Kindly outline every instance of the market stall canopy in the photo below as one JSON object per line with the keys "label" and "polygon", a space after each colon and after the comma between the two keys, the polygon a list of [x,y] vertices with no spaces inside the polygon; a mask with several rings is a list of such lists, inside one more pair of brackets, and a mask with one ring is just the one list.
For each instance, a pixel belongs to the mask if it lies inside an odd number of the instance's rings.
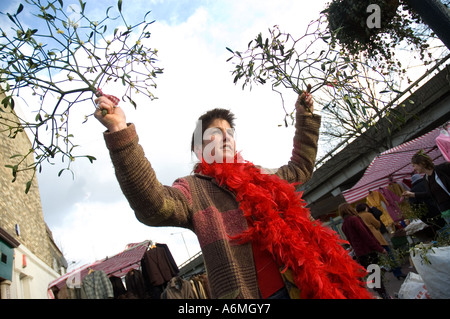
{"label": "market stall canopy", "polygon": [[144,241],[144,242],[133,244],[129,244],[124,251],[118,254],[93,263],[91,264],[85,265],[66,274],[55,280],[49,284],[49,288],[56,287],[60,290],[66,283],[67,279],[72,278],[80,282],[82,281],[84,277],[88,274],[90,269],[95,270],[102,270],[109,276],[113,276],[120,277],[126,274],[129,270],[138,268],[141,260],[144,254],[148,249],[151,241]]}
{"label": "market stall canopy", "polygon": [[343,192],[342,194],[348,203],[353,203],[362,199],[369,195],[369,191],[387,187],[390,183],[400,181],[406,178],[410,178],[413,171],[411,163],[411,159],[414,154],[421,149],[433,159],[435,165],[442,164],[445,160],[440,151],[436,145],[436,138],[440,133],[440,127],[430,132],[417,138],[399,145],[384,152],[375,157],[366,170],[362,178],[350,189]]}

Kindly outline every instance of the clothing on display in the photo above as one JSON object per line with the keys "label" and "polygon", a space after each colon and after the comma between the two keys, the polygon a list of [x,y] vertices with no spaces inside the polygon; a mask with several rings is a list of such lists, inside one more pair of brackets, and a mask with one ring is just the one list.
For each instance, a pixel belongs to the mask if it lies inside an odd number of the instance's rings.
{"label": "clothing on display", "polygon": [[106,299],[113,298],[114,296],[112,284],[104,271],[98,271],[94,270],[89,272],[87,276],[83,279],[81,288],[84,292],[86,299]]}
{"label": "clothing on display", "polygon": [[204,274],[200,274],[192,276],[189,280],[198,299],[209,299],[211,298],[211,294],[210,294],[208,281],[206,273],[202,273]]}
{"label": "clothing on display", "polygon": [[387,210],[392,219],[396,222],[401,220],[404,219],[402,215],[401,211],[398,205],[401,201],[401,197],[396,194],[388,189],[389,188],[383,188],[379,189],[379,191],[383,196],[385,200]]}
{"label": "clothing on display", "polygon": [[447,128],[442,128],[439,135],[436,139],[436,144],[447,162],[450,162],[450,124],[446,123]]}
{"label": "clothing on display", "polygon": [[158,244],[150,249],[145,253],[141,263],[142,267],[143,274],[148,280],[150,285],[154,286],[158,286],[162,285],[166,283],[173,277],[178,274],[179,270],[174,261],[172,255],[168,251],[167,245],[163,244]]}
{"label": "clothing on display", "polygon": [[131,295],[139,299],[147,299],[148,297],[147,289],[146,289],[143,276],[141,271],[138,269],[132,269],[127,273],[125,277],[125,281],[127,289],[127,292]]}
{"label": "clothing on display", "polygon": [[416,190],[418,183],[422,178],[420,175],[415,175],[409,180],[400,180],[396,182],[392,182],[386,187],[375,190],[371,190],[365,200],[369,207],[374,207],[382,212],[380,220],[383,224],[389,228],[391,232],[395,231],[394,224],[403,223],[407,214],[413,210],[412,204],[416,202],[416,198],[405,200],[402,196],[403,192],[407,190]]}
{"label": "clothing on display", "polygon": [[383,204],[384,203],[386,203],[386,200],[380,192],[376,191],[369,191],[369,194],[366,199],[367,204],[372,207],[376,207],[378,209],[382,212],[382,216],[380,218],[384,225],[388,226],[394,223],[393,219],[391,217]]}
{"label": "clothing on display", "polygon": [[166,244],[156,244],[149,249],[144,255],[141,262],[141,268],[145,283],[148,288],[148,294],[151,299],[159,299],[161,294],[164,290],[165,286],[172,278],[178,274],[179,270]]}
{"label": "clothing on display", "polygon": [[133,254],[128,250],[115,256],[119,256],[116,262],[114,256],[86,267],[63,276],[64,281],[58,280],[56,284],[49,287],[56,299],[127,299],[159,299],[166,286],[171,279],[178,275],[179,270],[167,245],[163,244],[155,244],[150,247],[146,246],[141,246],[133,258],[141,258],[139,259],[130,259],[131,264],[123,263],[124,253]]}
{"label": "clothing on display", "polygon": [[184,278],[177,276],[171,279],[167,284],[165,289],[161,294],[161,299],[211,299],[211,294],[210,294],[208,281],[206,273],[194,275]]}
{"label": "clothing on display", "polygon": [[174,277],[168,282],[167,286],[161,295],[161,299],[198,299],[190,282],[179,277]]}
{"label": "clothing on display", "polygon": [[397,196],[401,197],[404,191],[410,189],[410,186],[406,185],[403,181],[400,181],[395,183],[391,183],[388,185],[388,189],[392,192],[396,194]]}
{"label": "clothing on display", "polygon": [[122,280],[121,278],[114,276],[110,276],[109,278],[111,282],[113,289],[114,295],[114,299],[118,299],[121,298],[127,294],[127,290],[126,290]]}

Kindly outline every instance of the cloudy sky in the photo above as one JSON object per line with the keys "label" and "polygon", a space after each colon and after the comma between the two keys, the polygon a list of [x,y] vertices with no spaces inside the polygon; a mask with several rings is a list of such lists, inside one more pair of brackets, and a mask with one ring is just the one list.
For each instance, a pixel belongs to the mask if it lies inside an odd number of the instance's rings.
{"label": "cloudy sky", "polygon": [[[150,28],[152,46],[158,49],[159,66],[164,68],[164,74],[157,79],[158,88],[154,92],[159,100],[140,99],[136,111],[130,104],[122,103],[128,121],[136,124],[141,143],[161,182],[169,186],[176,178],[190,174],[194,161],[190,151],[190,139],[197,117],[213,107],[230,108],[237,115],[237,146],[246,159],[267,167],[277,167],[287,162],[291,154],[293,129],[277,126],[283,122],[284,114],[279,96],[268,87],[254,86],[252,90],[242,90],[240,85],[234,85],[231,73],[233,65],[225,61],[231,56],[226,47],[243,51],[251,39],[275,25],[279,25],[281,30],[293,33],[304,31],[307,24],[318,16],[327,1],[271,0],[123,0],[123,11],[129,21],[142,19],[144,13],[151,10],[151,18],[157,20]],[[74,263],[72,267],[92,262],[115,254],[123,250],[126,244],[146,240],[167,244],[178,265],[201,250],[196,237],[191,231],[179,228],[164,228],[148,227],[138,222],[119,188],[102,135],[104,128],[91,117],[85,124],[77,123],[73,132],[80,147],[79,154],[90,154],[98,159],[92,164],[82,159],[75,161],[72,166],[74,177],[69,173],[56,176],[64,164],[46,165],[38,177],[44,217],[67,260]],[[87,1],[86,10],[88,16],[103,15],[107,7],[117,5],[116,0]],[[15,12],[19,2],[1,0],[1,10]],[[93,111],[93,105],[88,103],[80,109],[80,119],[88,110]],[[285,96],[285,104],[293,107],[296,95]],[[64,5],[74,3],[74,9],[78,1],[64,1]],[[29,107],[21,105],[26,113]],[[32,26],[34,21],[30,19],[28,23]],[[108,87],[103,87],[104,91],[108,93]]]}

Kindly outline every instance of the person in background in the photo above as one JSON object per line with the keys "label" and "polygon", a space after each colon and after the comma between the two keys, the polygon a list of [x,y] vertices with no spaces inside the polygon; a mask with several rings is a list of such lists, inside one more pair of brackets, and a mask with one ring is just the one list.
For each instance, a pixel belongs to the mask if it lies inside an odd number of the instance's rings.
{"label": "person in background", "polygon": [[[366,270],[370,264],[378,264],[379,260],[378,253],[386,254],[386,251],[372,233],[354,208],[349,203],[341,203],[338,208],[338,212],[343,220],[342,230],[353,249],[357,260]],[[391,299],[385,288],[384,283],[380,280],[381,284],[379,288],[374,288],[381,298],[386,299]]]}
{"label": "person in background", "polygon": [[382,213],[378,208],[374,207],[370,207],[368,204],[364,203],[359,203],[361,204],[357,204],[355,208],[357,211],[358,212],[366,211],[370,213],[374,216],[376,220],[380,222],[380,226],[379,230],[381,233],[382,234],[386,234],[387,232],[386,226],[384,224],[381,220],[380,218],[382,214]]}
{"label": "person in background", "polygon": [[381,226],[383,223],[375,218],[375,216],[370,212],[370,208],[366,203],[361,203],[356,206],[356,210],[359,217],[363,220],[366,225],[371,231],[380,244],[387,252],[395,267],[392,270],[394,275],[398,280],[406,278],[406,275],[402,273],[401,268],[392,251],[389,246],[389,244],[382,234],[381,231]]}
{"label": "person in background", "polygon": [[412,156],[411,162],[415,172],[418,174],[425,174],[424,177],[426,189],[425,191],[419,192],[406,191],[401,195],[408,198],[425,199],[431,197],[437,205],[442,217],[447,222],[445,223],[450,224],[450,163],[446,162],[435,166],[431,157],[424,153],[423,150],[421,150]]}
{"label": "person in background", "polygon": [[[442,219],[441,214],[436,204],[431,196],[427,197],[418,198],[414,197],[409,197],[408,200],[410,204],[413,209],[426,209],[426,214],[420,218],[423,222],[430,226],[435,232],[445,226],[445,220]],[[414,174],[411,178],[412,185],[410,191],[410,192],[415,193],[427,193],[427,188],[425,179],[419,174]]]}

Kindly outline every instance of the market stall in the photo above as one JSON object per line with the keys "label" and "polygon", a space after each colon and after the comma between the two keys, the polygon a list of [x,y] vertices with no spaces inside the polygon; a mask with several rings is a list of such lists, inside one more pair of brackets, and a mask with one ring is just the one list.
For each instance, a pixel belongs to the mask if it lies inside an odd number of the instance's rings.
{"label": "market stall", "polygon": [[384,189],[395,183],[402,183],[411,178],[413,171],[411,164],[411,159],[414,154],[421,149],[433,159],[435,166],[446,161],[441,150],[436,144],[436,140],[441,134],[441,128],[436,128],[430,132],[410,141],[406,142],[388,150],[383,152],[376,156],[366,170],[362,178],[350,189],[343,192],[343,196],[348,203],[353,203],[369,196],[371,191],[377,191],[380,189]]}
{"label": "market stall", "polygon": [[115,255],[78,268],[62,276],[49,284],[49,297],[59,299],[80,299],[137,298],[159,298],[169,281],[178,274],[179,270],[166,244],[152,244],[151,240],[139,243],[127,245],[125,250]]}

